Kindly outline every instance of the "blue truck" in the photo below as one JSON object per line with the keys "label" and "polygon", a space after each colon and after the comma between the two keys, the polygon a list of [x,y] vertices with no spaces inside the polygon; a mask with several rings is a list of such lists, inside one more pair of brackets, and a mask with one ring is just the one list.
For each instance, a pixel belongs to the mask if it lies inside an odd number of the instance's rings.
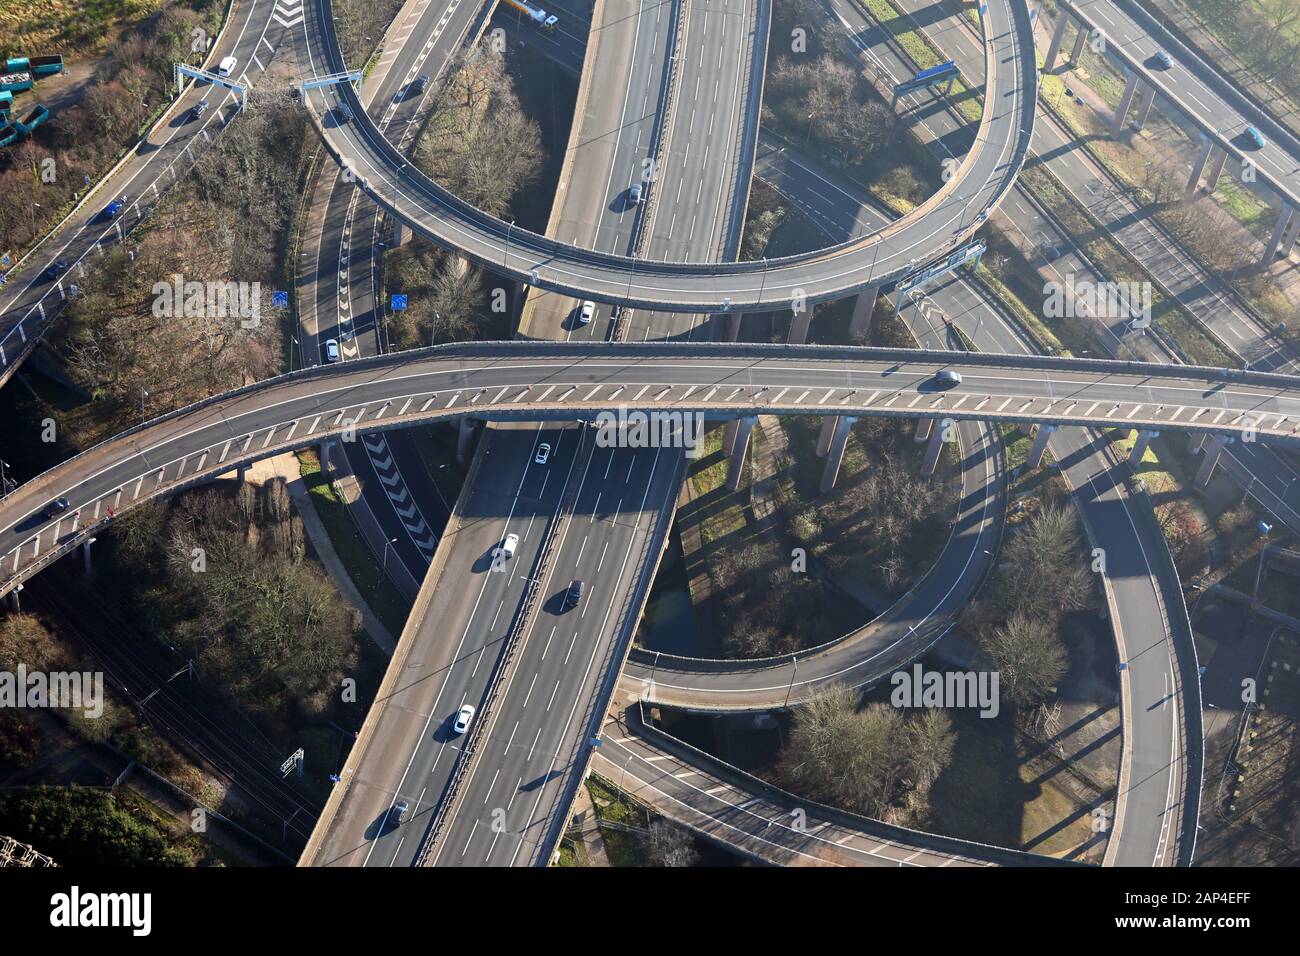
{"label": "blue truck", "polygon": [[0,121],[5,121],[12,110],[13,94],[8,91],[0,91]]}

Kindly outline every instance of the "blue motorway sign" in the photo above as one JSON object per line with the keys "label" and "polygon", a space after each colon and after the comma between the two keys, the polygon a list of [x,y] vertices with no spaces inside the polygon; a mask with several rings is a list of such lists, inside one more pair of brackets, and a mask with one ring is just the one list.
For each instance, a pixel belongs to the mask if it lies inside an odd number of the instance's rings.
{"label": "blue motorway sign", "polygon": [[408,296],[405,294],[393,294],[391,298],[391,309],[394,311],[402,311],[406,309],[408,304]]}
{"label": "blue motorway sign", "polygon": [[288,307],[289,301],[289,297],[287,291],[273,291],[272,296],[272,303],[274,307],[283,308]]}

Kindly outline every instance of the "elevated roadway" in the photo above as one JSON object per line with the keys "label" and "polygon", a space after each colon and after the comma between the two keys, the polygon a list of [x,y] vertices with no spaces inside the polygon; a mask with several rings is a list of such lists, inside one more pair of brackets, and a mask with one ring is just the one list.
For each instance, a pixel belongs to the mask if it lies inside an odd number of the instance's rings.
{"label": "elevated roadway", "polygon": [[[349,86],[311,92],[306,98],[318,120],[324,141],[334,158],[355,168],[362,189],[425,236],[498,271],[542,288],[619,304],[686,312],[715,312],[784,304],[803,294],[811,303],[886,283],[958,244],[976,230],[1009,189],[1025,157],[1033,127],[1037,79],[1028,10],[1019,0],[1004,0],[983,5],[990,68],[983,125],[975,143],[951,180],[932,198],[878,236],[810,254],[765,262],[696,264],[638,260],[582,249],[515,228],[474,209],[410,167],[366,118]],[[312,70],[319,76],[343,69],[324,0],[317,0],[305,22]],[[331,110],[339,100],[353,106],[354,121],[340,124]]]}
{"label": "elevated roadway", "polygon": [[896,867],[1045,866],[1066,865],[1062,860],[903,828],[803,800],[693,747],[644,722],[638,706],[612,712],[602,726],[602,743],[592,759],[593,771],[647,807],[714,842],[759,861],[782,866],[885,866]]}
{"label": "elevated roadway", "polygon": [[[1300,378],[1274,374],[1084,359],[806,346],[724,345],[700,343],[531,343],[444,346],[296,372],[211,398],[117,435],[19,487],[0,506],[0,595],[139,501],[178,490],[263,457],[337,438],[470,414],[500,421],[578,420],[621,407],[726,418],[763,414],[805,414],[1004,421],[1205,432],[1222,439],[1300,442]],[[963,382],[951,390],[936,390],[933,375],[944,368],[962,372]],[[58,517],[43,517],[48,501],[66,495],[72,508]]]}

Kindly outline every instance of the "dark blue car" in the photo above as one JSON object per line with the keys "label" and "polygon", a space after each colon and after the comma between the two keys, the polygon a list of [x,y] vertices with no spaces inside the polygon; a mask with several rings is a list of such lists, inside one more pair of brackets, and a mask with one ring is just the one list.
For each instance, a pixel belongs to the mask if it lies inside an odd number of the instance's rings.
{"label": "dark blue car", "polygon": [[125,199],[118,199],[111,202],[104,210],[103,215],[106,220],[114,220],[124,207],[125,203]]}

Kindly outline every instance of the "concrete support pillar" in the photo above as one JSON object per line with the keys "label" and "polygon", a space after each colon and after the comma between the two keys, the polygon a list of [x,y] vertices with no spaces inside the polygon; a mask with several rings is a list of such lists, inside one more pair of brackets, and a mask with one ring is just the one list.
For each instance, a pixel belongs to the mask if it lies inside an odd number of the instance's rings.
{"label": "concrete support pillar", "polygon": [[791,326],[788,338],[788,344],[802,344],[806,343],[812,316],[812,309],[805,306],[804,310],[792,309],[792,317]]}
{"label": "concrete support pillar", "polygon": [[1078,33],[1071,53],[1070,60],[1072,64],[1077,67],[1080,63],[1084,48],[1090,32],[1081,22],[1078,28]]}
{"label": "concrete support pillar", "polygon": [[827,458],[819,491],[824,494],[832,490],[836,482],[843,458],[848,436],[851,428],[856,419],[846,416],[840,416],[837,421]]}
{"label": "concrete support pillar", "polygon": [[728,342],[737,342],[739,339],[742,315],[739,311],[728,314],[724,335],[724,340]]}
{"label": "concrete support pillar", "polygon": [[462,416],[458,422],[457,462],[463,466],[468,463],[472,451],[475,432],[474,420],[468,416]]}
{"label": "concrete support pillar", "polygon": [[1125,118],[1134,97],[1139,79],[1139,74],[1135,71],[1129,71],[1124,92],[1113,116],[1111,126],[1111,134],[1117,136],[1122,132]]}
{"label": "concrete support pillar", "polygon": [[1054,67],[1070,18],[1062,11],[1058,9],[1058,18],[1044,63],[1043,72],[1050,72]]}
{"label": "concrete support pillar", "polygon": [[736,491],[739,486],[752,429],[757,420],[753,415],[736,420],[736,433],[734,437],[726,482],[729,491]]}
{"label": "concrete support pillar", "polygon": [[1153,86],[1147,89],[1139,103],[1137,117],[1133,127],[1139,131],[1144,127],[1152,108],[1156,94],[1156,90]]}
{"label": "concrete support pillar", "polygon": [[828,453],[839,416],[829,415],[823,417],[816,447],[816,456],[824,458]]}
{"label": "concrete support pillar", "polygon": [[1204,458],[1194,480],[1194,485],[1197,489],[1204,490],[1212,478],[1220,458],[1225,448],[1233,439],[1216,435],[1210,441],[1205,450]]}
{"label": "concrete support pillar", "polygon": [[1194,454],[1201,452],[1205,447],[1210,438],[1209,433],[1204,432],[1200,432],[1194,434],[1191,442],[1189,446],[1191,452]]}
{"label": "concrete support pillar", "polygon": [[1152,440],[1159,436],[1159,432],[1144,429],[1139,431],[1137,439],[1130,453],[1128,460],[1131,466],[1136,467],[1140,465],[1147,450]]}
{"label": "concrete support pillar", "polygon": [[1190,196],[1195,192],[1199,185],[1200,180],[1210,155],[1214,147],[1213,141],[1203,136],[1202,147],[1198,159],[1194,162],[1185,192]]}
{"label": "concrete support pillar", "polygon": [[930,418],[922,418],[917,420],[916,425],[914,439],[917,443],[925,442],[930,436],[934,423],[934,419]]}
{"label": "concrete support pillar", "polygon": [[740,429],[740,419],[733,419],[728,422],[725,428],[722,446],[723,452],[729,455],[733,452],[737,435]]}
{"label": "concrete support pillar", "polygon": [[16,587],[7,595],[10,608],[14,613],[21,613],[21,605],[19,593],[22,589],[21,585]]}
{"label": "concrete support pillar", "polygon": [[246,478],[248,466],[246,465],[238,465],[236,471],[237,482],[242,485],[246,482]]}
{"label": "concrete support pillar", "polygon": [[1266,268],[1272,263],[1276,256],[1284,235],[1290,223],[1294,209],[1283,200],[1275,229],[1266,248],[1261,265]]}
{"label": "concrete support pillar", "polygon": [[947,428],[942,427],[931,430],[922,467],[922,474],[931,475],[935,472],[944,442],[944,434]]}
{"label": "concrete support pillar", "polygon": [[332,441],[328,440],[321,443],[319,450],[320,467],[322,475],[328,478],[330,467],[330,453]]}
{"label": "concrete support pillar", "polygon": [[1028,469],[1036,469],[1040,467],[1050,438],[1056,429],[1056,425],[1040,425],[1034,439],[1026,463]]}
{"label": "concrete support pillar", "polygon": [[1213,193],[1217,187],[1218,182],[1224,170],[1229,155],[1227,150],[1220,149],[1212,166],[1206,188],[1207,193]]}
{"label": "concrete support pillar", "polygon": [[1292,215],[1291,220],[1290,227],[1283,239],[1279,249],[1280,255],[1284,258],[1288,257],[1291,253],[1295,246],[1298,238],[1300,238],[1300,215]]}
{"label": "concrete support pillar", "polygon": [[871,318],[876,302],[878,294],[878,287],[871,287],[860,292],[857,297],[849,333],[853,336],[859,336],[865,334],[869,328]]}
{"label": "concrete support pillar", "polygon": [[92,571],[92,564],[91,545],[95,539],[92,538],[82,544],[83,564],[83,569],[85,574],[90,574]]}

